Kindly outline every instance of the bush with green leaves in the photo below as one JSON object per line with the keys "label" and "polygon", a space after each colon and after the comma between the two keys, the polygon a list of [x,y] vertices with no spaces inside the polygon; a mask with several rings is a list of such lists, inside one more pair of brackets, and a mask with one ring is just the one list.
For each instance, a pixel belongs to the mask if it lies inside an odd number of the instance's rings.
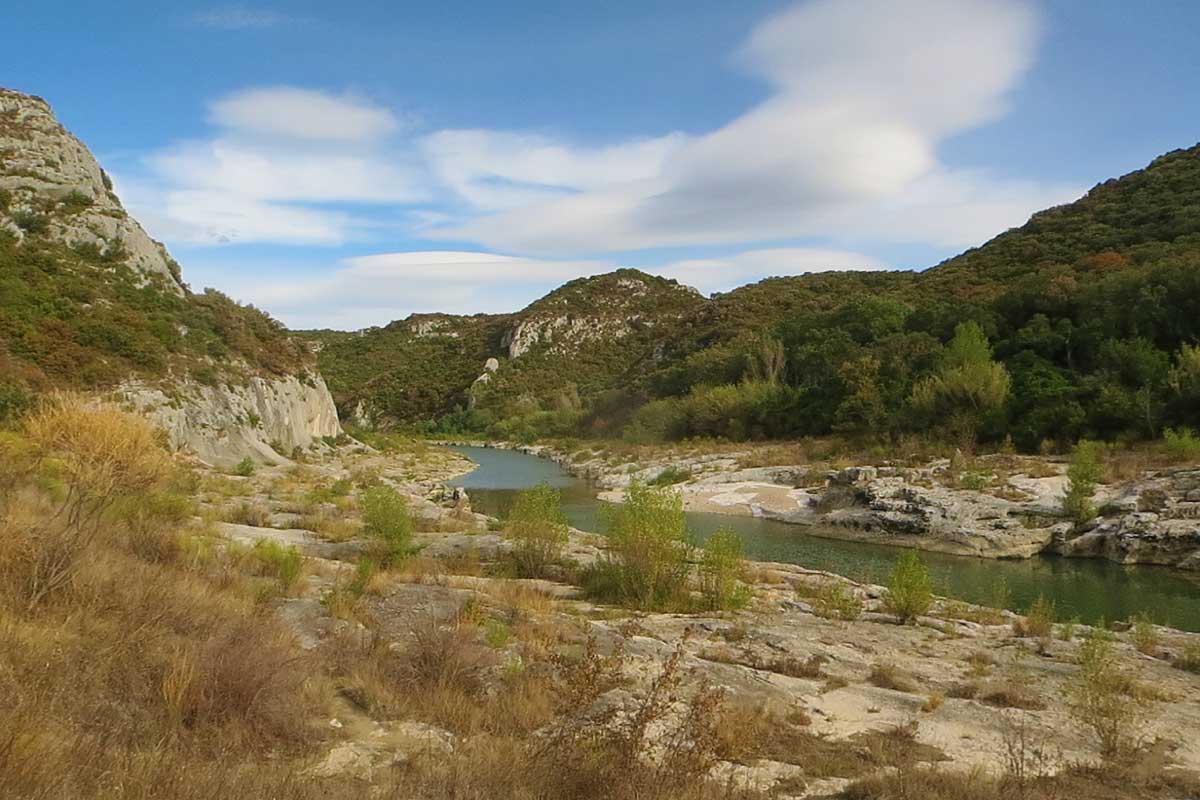
{"label": "bush with green leaves", "polygon": [[1067,473],[1068,480],[1066,492],[1063,501],[1063,512],[1078,525],[1082,525],[1096,516],[1096,509],[1092,501],[1097,485],[1103,477],[1103,469],[1102,456],[1104,447],[1101,443],[1082,439],[1076,446]]}
{"label": "bush with green leaves", "polygon": [[1178,428],[1166,427],[1163,431],[1164,444],[1168,454],[1174,459],[1180,461],[1195,461],[1200,460],[1200,439],[1192,428],[1183,426]]}
{"label": "bush with green leaves", "polygon": [[903,622],[908,622],[928,612],[932,606],[933,598],[929,571],[915,550],[911,550],[903,553],[898,559],[892,573],[885,602],[888,610],[900,617]]}
{"label": "bush with green leaves", "polygon": [[568,521],[561,507],[560,492],[544,483],[518,494],[505,524],[504,534],[513,544],[511,556],[518,577],[545,577],[549,567],[560,560],[563,548],[568,538]]}
{"label": "bush with green leaves", "polygon": [[750,589],[741,580],[743,572],[743,542],[737,532],[730,528],[721,528],[706,539],[702,546],[699,568],[699,580],[701,595],[705,608],[709,610],[729,610],[744,607],[751,597]]}
{"label": "bush with green leaves", "polygon": [[249,477],[254,474],[256,467],[254,460],[248,456],[239,461],[233,468],[231,472],[235,475],[243,477]]}
{"label": "bush with green leaves", "polygon": [[375,541],[371,551],[380,567],[388,568],[411,554],[411,542],[414,529],[414,524],[408,508],[407,500],[394,489],[387,486],[374,486],[362,491],[360,503],[365,532]]}
{"label": "bush with green leaves", "polygon": [[584,578],[590,593],[599,599],[643,609],[672,609],[686,606],[692,546],[680,495],[672,490],[650,487],[635,481],[626,491],[623,503],[604,509],[602,518],[608,538],[608,551]]}
{"label": "bush with green leaves", "polygon": [[849,621],[855,620],[862,614],[864,603],[853,591],[848,591],[842,583],[836,582],[822,587],[812,598],[812,605],[815,613],[822,618],[831,619],[837,619]]}

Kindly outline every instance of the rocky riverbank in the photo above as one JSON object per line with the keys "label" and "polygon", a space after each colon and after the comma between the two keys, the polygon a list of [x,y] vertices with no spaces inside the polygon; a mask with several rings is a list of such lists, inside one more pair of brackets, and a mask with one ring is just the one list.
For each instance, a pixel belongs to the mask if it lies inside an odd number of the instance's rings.
{"label": "rocky riverbank", "polygon": [[[673,658],[677,660],[679,698],[716,688],[722,699],[724,736],[712,776],[768,797],[833,798],[858,779],[934,767],[959,774],[975,769],[998,775],[1012,768],[1009,755],[1017,742],[1045,753],[1022,767],[1047,775],[1098,760],[1089,730],[1072,716],[1065,701],[1087,628],[1058,625],[1032,637],[1022,616],[942,599],[912,625],[900,625],[885,605],[886,589],[789,564],[748,563],[744,572],[754,598],[742,612],[693,614],[642,613],[592,603],[572,583],[502,577],[507,543],[493,521],[470,510],[468,497],[441,482],[471,468],[464,458],[436,447],[390,456],[351,447],[309,465],[264,468],[248,479],[211,476],[204,502],[225,518],[236,519],[242,505],[263,509],[261,520],[219,522],[218,534],[237,543],[268,541],[299,550],[308,566],[298,592],[273,602],[306,650],[320,652],[345,646],[348,636],[381,636],[385,651],[401,659],[421,641],[414,633],[432,624],[477,632],[492,668],[479,670],[481,697],[502,696],[513,676],[545,668],[590,640],[612,658],[620,677],[595,699],[595,707],[633,714]],[[463,757],[496,735],[462,723],[459,710],[415,710],[416,716],[378,717],[346,703],[332,722],[342,735],[310,770],[313,777],[354,776],[369,783],[436,753],[439,760]],[[1136,723],[1163,762],[1192,770],[1200,768],[1200,739],[1183,732],[1200,730],[1200,676],[1171,665],[1200,644],[1200,635],[1154,627],[1152,646],[1128,633],[1113,633],[1116,658],[1138,680],[1130,685],[1131,700],[1152,710]],[[418,524],[419,558],[373,581],[353,614],[337,615],[330,600],[364,550],[352,503],[316,504],[317,515],[341,516],[347,527],[326,526],[295,504],[325,486],[366,477],[391,484],[407,497]],[[692,505],[735,493],[744,498],[725,507],[746,508],[771,492],[744,486],[785,487],[782,474],[729,472],[737,480],[720,482],[717,474],[682,486]],[[580,569],[602,556],[603,538],[573,530],[563,558]],[[860,491],[894,475],[864,472],[833,476],[825,491]]]}
{"label": "rocky riverbank", "polygon": [[1092,501],[1101,514],[1078,528],[1062,516],[1062,498],[1067,486],[1066,465],[1062,460],[1005,454],[977,457],[965,466],[947,458],[916,465],[887,463],[840,466],[801,464],[753,466],[755,450],[690,455],[672,451],[631,460],[597,447],[567,451],[551,447],[468,442],[477,446],[509,447],[553,460],[572,473],[596,482],[602,500],[620,501],[623,490],[633,481],[671,485],[681,493],[686,510],[760,517],[804,526],[814,535],[992,558],[1025,558],[1044,553],[1200,570],[1200,468],[1190,467],[1146,471],[1133,478],[1099,487]]}

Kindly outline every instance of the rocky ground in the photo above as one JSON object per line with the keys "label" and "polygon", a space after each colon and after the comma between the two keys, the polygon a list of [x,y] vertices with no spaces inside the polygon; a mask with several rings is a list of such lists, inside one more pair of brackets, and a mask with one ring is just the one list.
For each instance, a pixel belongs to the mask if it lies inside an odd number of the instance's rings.
{"label": "rocky ground", "polygon": [[[495,568],[507,547],[494,522],[470,510],[469,498],[442,483],[471,465],[452,451],[418,446],[411,453],[387,455],[350,447],[316,464],[261,468],[249,478],[210,473],[201,487],[213,534],[224,543],[270,540],[303,553],[306,573],[291,596],[273,601],[307,650],[344,647],[348,635],[381,637],[388,651],[403,655],[423,625],[458,626],[467,621],[495,658],[483,697],[517,671],[591,640],[603,653],[619,653],[619,680],[595,702],[636,708],[676,652],[683,695],[707,685],[722,691],[727,739],[714,772],[725,779],[781,797],[833,797],[856,779],[917,763],[952,770],[1012,771],[1014,757],[1033,774],[1098,760],[1092,732],[1069,714],[1065,699],[1078,674],[1077,658],[1086,629],[1058,625],[1038,636],[1020,635],[1021,617],[944,600],[914,624],[902,625],[884,609],[884,589],[785,564],[748,564],[746,575],[755,596],[745,611],[698,615],[642,613],[591,604],[569,583],[507,579]],[[945,466],[921,471],[844,470],[809,487],[795,468],[737,469],[725,459],[686,464],[696,476],[681,486],[690,506],[790,517],[838,518],[874,535],[936,536],[949,547],[998,553],[1010,533],[1035,551],[1041,527],[999,525],[1031,514],[1046,522],[1062,476],[1011,472],[1003,485],[1013,488],[1012,500],[934,482]],[[1200,675],[1172,666],[1190,648],[1200,647],[1200,636],[1155,627],[1152,636],[1117,633],[1114,647],[1127,676],[1125,702],[1142,710],[1128,723],[1159,769],[1200,769]],[[341,738],[311,769],[313,774],[371,776],[417,759],[469,752],[480,733],[413,708],[383,715],[347,701],[329,723]],[[350,495],[329,498],[319,490],[366,476],[390,483],[407,496],[418,524],[420,553],[402,568],[373,579],[360,604],[347,611],[332,601],[364,548]],[[601,556],[602,538],[573,531],[565,558],[582,565]],[[823,496],[843,488],[875,499],[838,509],[815,511]],[[636,471],[607,468],[598,477],[614,488],[632,477],[651,478],[656,466]],[[950,513],[977,521],[969,533],[953,537]],[[924,529],[900,531],[919,519]]]}
{"label": "rocky ground", "polygon": [[1079,528],[1062,518],[1061,505],[1067,482],[1065,460],[1001,454],[980,457],[867,463],[790,463],[756,466],[763,453],[752,448],[711,453],[690,453],[685,449],[642,450],[635,458],[599,447],[574,449],[535,446],[521,449],[556,460],[573,473],[595,480],[606,500],[617,501],[631,481],[670,483],[682,494],[686,510],[757,516],[810,527],[813,534],[958,554],[1002,558],[1023,558],[1044,552],[1083,557],[1100,557],[1119,562],[1166,565],[1191,570],[1200,569],[1200,470],[1192,466],[1141,470],[1134,476],[1100,486],[1093,500],[1100,515]]}

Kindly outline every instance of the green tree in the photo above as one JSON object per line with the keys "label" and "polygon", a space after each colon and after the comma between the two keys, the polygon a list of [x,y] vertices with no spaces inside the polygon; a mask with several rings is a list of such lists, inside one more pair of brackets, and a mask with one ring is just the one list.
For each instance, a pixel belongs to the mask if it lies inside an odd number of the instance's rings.
{"label": "green tree", "polygon": [[562,550],[568,539],[568,521],[560,506],[560,493],[544,483],[518,494],[506,523],[504,533],[513,543],[512,558],[518,575],[522,577],[544,577],[549,567],[560,559]]}
{"label": "green tree", "polygon": [[1096,511],[1092,499],[1097,485],[1103,477],[1102,453],[1103,445],[1097,442],[1082,439],[1076,446],[1067,473],[1068,480],[1066,492],[1063,501],[1063,511],[1078,525],[1082,525],[1095,516]]}
{"label": "green tree", "polygon": [[944,352],[938,372],[919,381],[914,387],[910,401],[913,408],[929,422],[944,428],[947,432],[965,437],[971,445],[988,417],[1002,408],[1009,394],[1010,378],[1004,366],[994,361],[987,338],[978,323],[967,322],[956,325],[954,336]]}

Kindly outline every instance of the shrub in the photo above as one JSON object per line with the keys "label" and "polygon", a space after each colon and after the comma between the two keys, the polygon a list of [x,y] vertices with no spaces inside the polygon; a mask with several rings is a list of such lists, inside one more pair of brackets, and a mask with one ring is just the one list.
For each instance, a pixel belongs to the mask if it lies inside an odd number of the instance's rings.
{"label": "shrub", "polygon": [[263,539],[257,542],[251,551],[251,556],[259,573],[276,578],[283,592],[289,592],[295,584],[301,573],[303,558],[295,547],[284,547],[275,541]]}
{"label": "shrub", "polygon": [[409,513],[406,499],[389,486],[376,486],[363,491],[360,502],[365,531],[376,541],[375,554],[380,566],[386,568],[393,565],[411,553],[410,546],[414,525]]}
{"label": "shrub", "polygon": [[908,693],[916,693],[919,689],[917,682],[909,675],[892,664],[875,663],[872,667],[867,679],[872,684],[881,688]]}
{"label": "shrub", "polygon": [[688,480],[693,476],[689,469],[675,466],[669,466],[661,471],[654,479],[650,481],[650,485],[657,486],[668,486],[684,482]]}
{"label": "shrub", "polygon": [[1180,654],[1171,661],[1176,668],[1193,673],[1200,674],[1200,643],[1193,642],[1185,646]]}
{"label": "shrub", "polygon": [[1152,656],[1157,654],[1162,642],[1161,636],[1147,613],[1141,613],[1133,616],[1130,621],[1131,625],[1131,639],[1136,649],[1143,654]]}
{"label": "shrub", "polygon": [[600,599],[645,609],[678,607],[686,602],[685,591],[690,568],[691,545],[680,495],[669,490],[652,488],[636,482],[627,489],[623,504],[604,510],[603,518],[609,541],[609,550],[585,578],[589,591]]}
{"label": "shrub", "polygon": [[12,424],[16,421],[29,409],[31,402],[28,392],[18,384],[6,381],[0,379],[0,427]]}
{"label": "shrub", "polygon": [[1097,514],[1091,499],[1103,474],[1101,455],[1103,447],[1100,443],[1082,439],[1076,446],[1067,473],[1068,479],[1067,490],[1063,500],[1063,512],[1078,525],[1083,525]]}
{"label": "shrub", "polygon": [[1200,459],[1200,437],[1197,437],[1194,430],[1188,427],[1172,428],[1168,427],[1163,429],[1163,438],[1166,451],[1173,459],[1181,461],[1195,461]]}
{"label": "shrub", "polygon": [[1088,729],[1098,743],[1101,753],[1106,756],[1114,756],[1127,751],[1136,744],[1145,718],[1145,703],[1132,701],[1124,695],[1131,682],[1119,667],[1111,638],[1106,632],[1097,629],[1081,645],[1078,658],[1079,672],[1068,687],[1067,698],[1069,712],[1076,722]]}
{"label": "shrub", "polygon": [[251,457],[247,456],[235,465],[232,470],[232,474],[243,477],[249,477],[254,474],[256,467],[255,463]]}
{"label": "shrub", "polygon": [[31,608],[72,582],[81,558],[101,530],[105,513],[123,499],[146,495],[162,485],[169,475],[170,461],[156,433],[146,422],[108,406],[92,404],[74,395],[60,395],[49,399],[25,421],[24,430],[46,477],[63,488],[55,501],[56,511],[36,524],[29,536],[31,551],[25,563],[25,587]]}
{"label": "shrub", "polygon": [[893,570],[885,602],[888,609],[900,617],[904,623],[928,612],[933,602],[929,572],[916,551],[907,551],[900,556]]}
{"label": "shrub", "polygon": [[1056,606],[1054,601],[1047,599],[1044,595],[1040,595],[1029,608],[1024,619],[1013,623],[1014,632],[1019,636],[1027,636],[1042,639],[1047,639],[1053,631],[1053,626],[1057,617]]}
{"label": "shrub", "polygon": [[833,583],[820,589],[813,599],[814,612],[819,616],[829,619],[838,619],[850,621],[857,619],[861,615],[863,608],[863,601],[854,592],[848,592],[841,583]]}
{"label": "shrub", "polygon": [[710,610],[720,610],[740,608],[749,601],[751,594],[749,589],[740,579],[743,567],[741,537],[732,529],[722,528],[711,535],[703,544],[699,570],[701,594],[706,608]]}
{"label": "shrub", "polygon": [[568,523],[560,504],[560,493],[545,483],[522,492],[517,496],[504,528],[504,535],[513,542],[512,558],[518,575],[522,577],[544,577],[549,566],[560,560],[562,550],[568,539]]}

